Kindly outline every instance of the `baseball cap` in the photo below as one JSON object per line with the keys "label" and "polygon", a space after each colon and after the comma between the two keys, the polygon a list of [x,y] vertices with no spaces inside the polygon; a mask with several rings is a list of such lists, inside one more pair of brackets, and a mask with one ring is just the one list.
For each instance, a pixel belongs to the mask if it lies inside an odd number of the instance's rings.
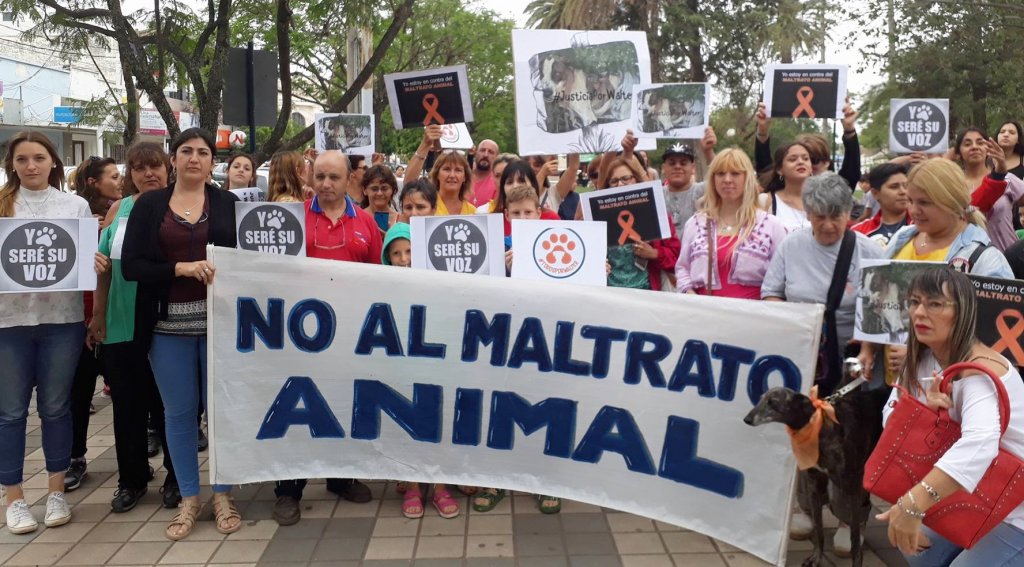
{"label": "baseball cap", "polygon": [[677,142],[665,149],[662,155],[662,160],[664,161],[670,157],[681,156],[689,157],[691,160],[695,159],[695,153],[692,147],[689,145]]}

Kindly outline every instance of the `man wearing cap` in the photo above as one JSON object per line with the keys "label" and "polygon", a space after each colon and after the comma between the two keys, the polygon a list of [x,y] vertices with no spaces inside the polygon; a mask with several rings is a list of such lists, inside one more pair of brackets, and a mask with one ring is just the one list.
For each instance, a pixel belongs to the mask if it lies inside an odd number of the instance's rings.
{"label": "man wearing cap", "polygon": [[691,146],[681,143],[674,143],[664,150],[662,157],[661,175],[665,185],[664,191],[666,204],[677,234],[682,234],[685,223],[696,212],[696,201],[704,194],[704,183],[694,184],[695,164],[695,152]]}

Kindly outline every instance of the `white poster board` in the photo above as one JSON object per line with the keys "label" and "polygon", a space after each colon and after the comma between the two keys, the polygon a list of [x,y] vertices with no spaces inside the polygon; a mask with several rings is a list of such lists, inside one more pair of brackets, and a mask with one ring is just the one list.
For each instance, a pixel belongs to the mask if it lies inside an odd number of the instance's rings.
{"label": "white poster board", "polygon": [[949,99],[890,99],[890,110],[889,148],[892,153],[912,153],[916,152],[933,153],[945,153],[949,147]]}
{"label": "white poster board", "polygon": [[0,293],[48,292],[59,291],[96,290],[97,278],[94,269],[94,256],[98,249],[99,224],[96,218],[50,219],[0,218]]}
{"label": "white poster board", "polygon": [[410,219],[412,267],[419,269],[505,277],[503,215],[498,214],[482,215],[465,215],[414,217]]}
{"label": "white poster board", "polygon": [[633,90],[632,128],[637,138],[674,138],[699,139],[703,137],[705,129],[710,125],[711,99],[711,89],[709,83],[662,83],[647,85],[634,85]]}
{"label": "white poster board", "polygon": [[248,187],[244,188],[230,189],[229,191],[236,195],[239,199],[240,202],[251,203],[262,202],[266,200],[266,195],[259,187]]}
{"label": "white poster board", "polygon": [[305,219],[305,203],[251,203],[235,202],[235,214],[238,249],[296,256],[306,256]]}
{"label": "white poster board", "polygon": [[374,116],[361,114],[323,113],[316,113],[314,117],[315,131],[315,147],[318,152],[333,150],[341,151],[348,155],[356,155],[369,156],[374,153],[375,141]]}
{"label": "white poster board", "polygon": [[423,127],[429,124],[466,123],[474,120],[466,65],[458,65],[448,67],[389,74],[383,75],[393,121],[396,129]]}
{"label": "white poster board", "polygon": [[[574,153],[596,153],[621,149],[620,143],[631,123],[633,86],[652,82],[646,33],[635,31],[512,30],[515,83],[516,121],[519,155]],[[655,150],[657,142],[653,139],[640,139],[637,150]],[[619,62],[609,70],[608,60]]]}
{"label": "white poster board", "polygon": [[563,282],[599,286],[607,286],[607,279],[605,263],[607,256],[606,222],[530,220],[513,219],[511,223],[513,260],[511,277],[520,279]]}
{"label": "white poster board", "polygon": [[500,278],[467,278],[445,273],[264,254],[210,247],[207,256],[219,269],[210,290],[209,358],[210,472],[213,483],[239,484],[282,479],[326,477],[388,479],[495,487],[568,498],[656,519],[712,536],[778,565],[783,565],[796,466],[784,426],[749,427],[742,420],[768,388],[785,385],[806,394],[813,380],[823,309],[820,305],[661,294],[653,302],[651,292]]}
{"label": "white poster board", "polygon": [[442,135],[440,139],[440,144],[443,149],[460,149],[467,150],[473,147],[474,143],[469,131],[465,123],[453,123],[451,124],[446,124],[442,126]]}

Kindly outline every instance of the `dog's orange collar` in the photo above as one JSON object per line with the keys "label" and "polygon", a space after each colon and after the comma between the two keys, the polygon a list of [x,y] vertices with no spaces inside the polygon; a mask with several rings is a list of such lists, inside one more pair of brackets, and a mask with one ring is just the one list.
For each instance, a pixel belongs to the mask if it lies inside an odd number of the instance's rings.
{"label": "dog's orange collar", "polygon": [[799,470],[806,470],[816,466],[819,459],[819,442],[820,432],[826,419],[834,423],[838,424],[834,408],[828,401],[817,398],[818,387],[814,385],[810,393],[810,398],[815,410],[806,426],[796,430],[786,427],[790,437],[793,452],[796,457]]}

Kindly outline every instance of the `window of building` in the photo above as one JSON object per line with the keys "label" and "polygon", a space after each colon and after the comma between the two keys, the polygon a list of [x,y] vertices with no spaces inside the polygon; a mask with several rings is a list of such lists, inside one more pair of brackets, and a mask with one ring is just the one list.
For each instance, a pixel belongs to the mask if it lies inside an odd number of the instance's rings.
{"label": "window of building", "polygon": [[297,112],[293,112],[291,115],[291,121],[297,126],[301,128],[306,127],[306,119],[301,113]]}

